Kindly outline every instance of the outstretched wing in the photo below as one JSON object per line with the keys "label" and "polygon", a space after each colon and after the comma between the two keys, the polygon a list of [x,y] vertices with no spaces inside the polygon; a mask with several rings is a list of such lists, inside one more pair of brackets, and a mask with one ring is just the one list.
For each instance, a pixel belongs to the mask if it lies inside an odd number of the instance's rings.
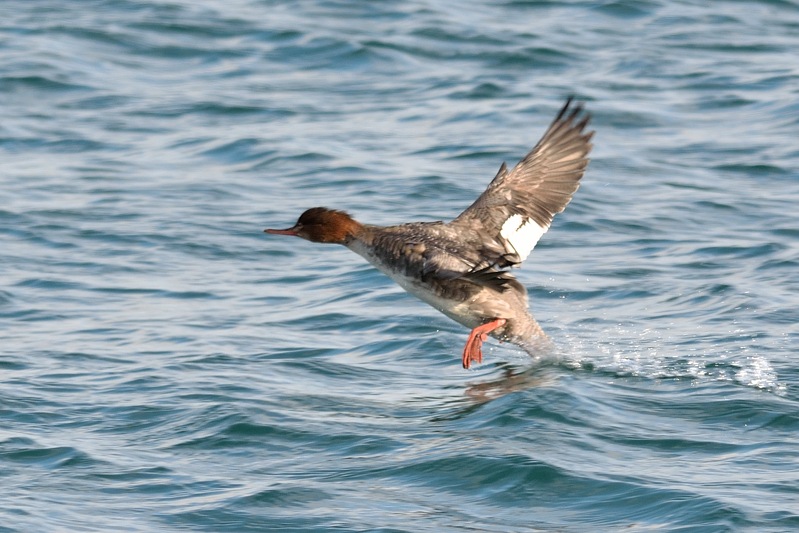
{"label": "outstretched wing", "polygon": [[503,163],[494,179],[476,201],[452,222],[452,226],[463,226],[477,231],[484,238],[488,237],[492,242],[483,242],[483,253],[488,265],[498,269],[517,265],[526,259],[540,238],[548,229],[555,214],[563,211],[577,189],[587,166],[593,132],[585,132],[591,116],[580,105],[572,106],[572,98],[569,98],[540,141],[510,172]]}

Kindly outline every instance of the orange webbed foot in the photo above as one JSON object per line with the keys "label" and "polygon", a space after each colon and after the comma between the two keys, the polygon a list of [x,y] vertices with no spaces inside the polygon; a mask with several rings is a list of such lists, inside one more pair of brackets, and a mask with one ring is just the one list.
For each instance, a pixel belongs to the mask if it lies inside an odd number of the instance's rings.
{"label": "orange webbed foot", "polygon": [[507,320],[502,318],[498,318],[474,328],[470,333],[463,351],[462,360],[462,364],[465,369],[469,369],[472,363],[482,363],[482,352],[481,348],[484,341],[487,339],[488,333],[506,324]]}

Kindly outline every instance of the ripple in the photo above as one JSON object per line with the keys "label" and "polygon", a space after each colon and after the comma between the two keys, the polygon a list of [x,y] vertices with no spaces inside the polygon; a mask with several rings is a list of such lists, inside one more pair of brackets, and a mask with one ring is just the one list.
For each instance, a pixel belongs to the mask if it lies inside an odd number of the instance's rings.
{"label": "ripple", "polygon": [[45,447],[38,445],[35,441],[25,438],[16,438],[0,442],[0,460],[6,461],[10,463],[23,464],[29,466],[39,467],[51,470],[66,468],[93,466],[96,462],[87,455],[74,448],[65,446]]}
{"label": "ripple", "polygon": [[19,91],[52,91],[57,92],[86,90],[90,88],[84,85],[65,82],[42,76],[3,76],[0,80],[0,91],[8,92]]}
{"label": "ripple", "polygon": [[[796,529],[798,373],[793,363],[798,332],[796,133],[797,30],[790,2],[698,4],[642,0],[594,4],[543,2],[402,3],[281,2],[159,3],[150,0],[96,1],[84,7],[44,0],[11,3],[4,14],[0,92],[3,97],[0,253],[4,284],[0,290],[0,468],[4,474],[3,531],[163,531],[492,531],[696,530],[777,532]],[[474,200],[502,163],[526,154],[569,93],[587,101],[597,131],[591,165],[579,191],[517,275],[554,346],[531,356],[510,345],[487,342],[484,363],[466,372],[458,365],[467,331],[406,293],[345,248],[264,236],[262,228],[289,223],[313,204],[347,209],[373,224],[449,219]]]}

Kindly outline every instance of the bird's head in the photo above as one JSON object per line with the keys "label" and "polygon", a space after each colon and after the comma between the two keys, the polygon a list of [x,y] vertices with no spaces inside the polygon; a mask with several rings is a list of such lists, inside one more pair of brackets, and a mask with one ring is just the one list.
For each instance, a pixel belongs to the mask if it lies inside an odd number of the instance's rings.
{"label": "bird's head", "polygon": [[345,212],[321,207],[316,207],[307,210],[301,214],[295,225],[286,229],[266,229],[265,232],[270,234],[296,236],[314,242],[344,244],[356,234],[361,225]]}

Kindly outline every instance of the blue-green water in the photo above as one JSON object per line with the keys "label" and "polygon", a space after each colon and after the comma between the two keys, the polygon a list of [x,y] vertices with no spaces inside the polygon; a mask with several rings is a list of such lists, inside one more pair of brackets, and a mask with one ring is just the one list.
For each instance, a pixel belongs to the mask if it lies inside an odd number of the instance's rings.
{"label": "blue-green water", "polygon": [[[799,4],[793,1],[466,2],[110,1],[5,0],[0,9],[0,532],[210,531],[468,532],[705,531],[787,532],[799,529],[799,359]],[[347,209],[364,222],[385,223],[452,218],[474,199],[505,159],[512,164],[534,143],[569,93],[587,102],[596,131],[594,156],[580,191],[517,275],[530,291],[532,310],[558,348],[535,361],[512,346],[488,343],[484,365],[465,372],[458,362],[467,331],[415,300],[346,249],[263,235],[262,228],[289,226],[304,208],[319,205]]]}

